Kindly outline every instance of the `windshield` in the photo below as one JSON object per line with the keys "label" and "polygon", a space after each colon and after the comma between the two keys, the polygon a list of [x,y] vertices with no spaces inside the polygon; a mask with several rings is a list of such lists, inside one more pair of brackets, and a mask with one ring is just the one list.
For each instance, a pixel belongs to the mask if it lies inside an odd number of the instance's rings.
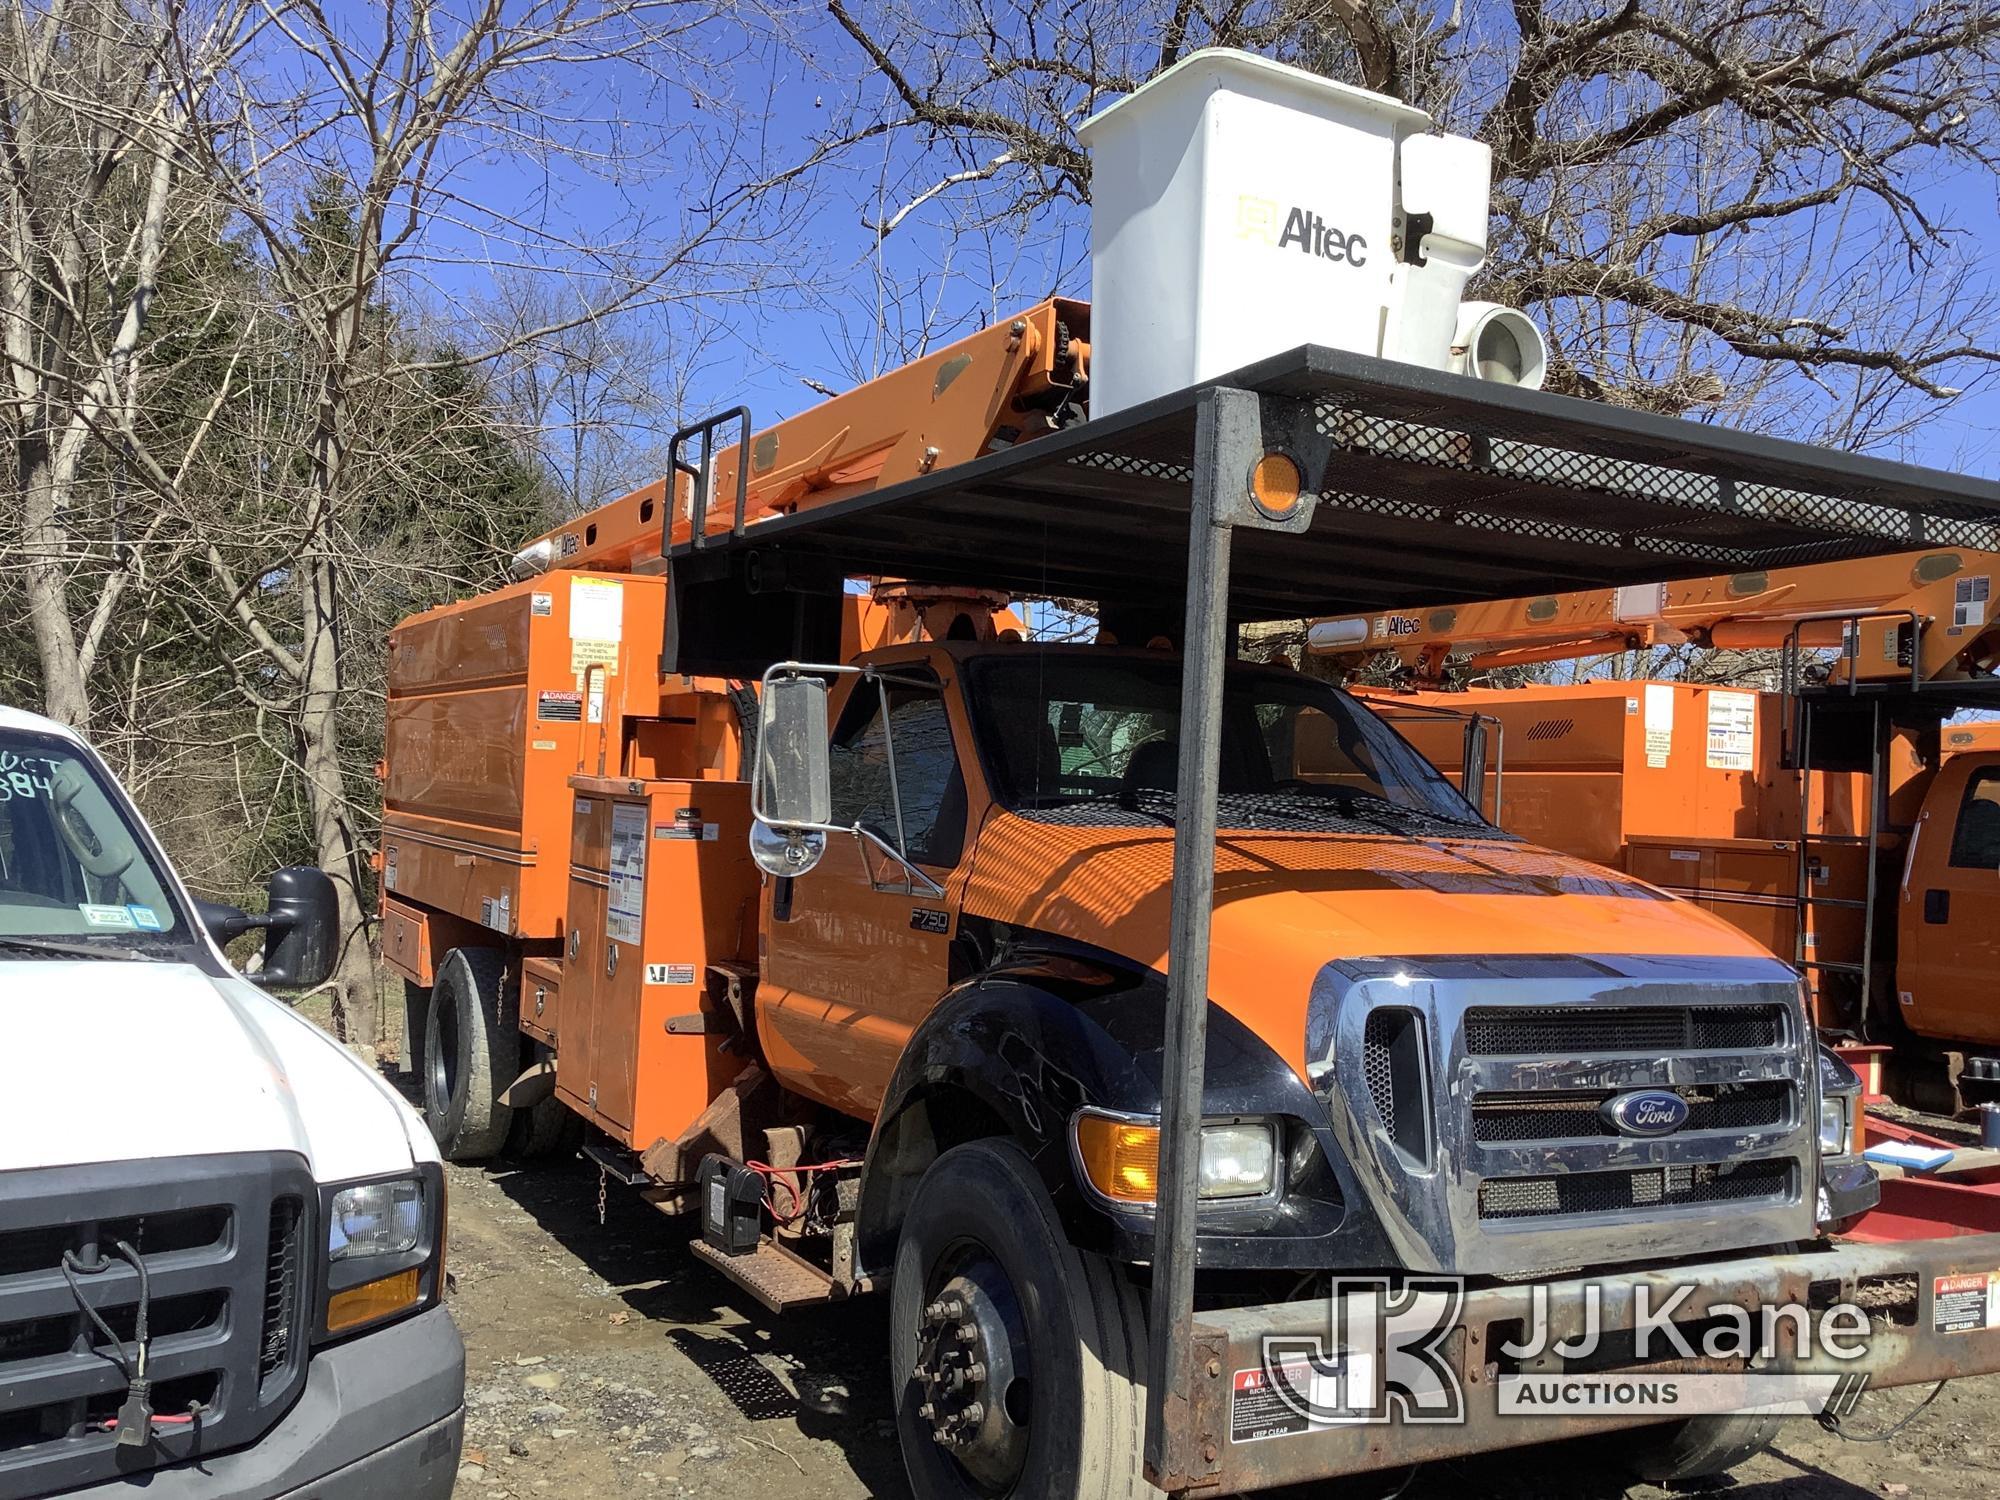
{"label": "windshield", "polygon": [[0,938],[74,938],[115,937],[128,945],[138,935],[176,933],[180,920],[164,879],[118,797],[77,750],[58,738],[0,728]]}
{"label": "windshield", "polygon": [[[1182,664],[1174,657],[1149,658],[1054,648],[1015,656],[977,658],[969,663],[978,684],[970,696],[996,796],[1009,808],[1036,820],[1111,826],[1171,822],[1177,787]],[[1335,687],[1284,670],[1237,666],[1225,678],[1218,806],[1218,826],[1228,828],[1507,838],[1485,822],[1453,787],[1388,726]]]}

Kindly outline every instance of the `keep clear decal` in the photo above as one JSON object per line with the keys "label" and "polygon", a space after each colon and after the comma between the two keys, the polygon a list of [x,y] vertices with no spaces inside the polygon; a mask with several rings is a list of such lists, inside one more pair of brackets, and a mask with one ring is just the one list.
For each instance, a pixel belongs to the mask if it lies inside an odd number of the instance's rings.
{"label": "keep clear decal", "polygon": [[642,940],[645,864],[648,828],[647,810],[644,804],[619,802],[612,805],[610,839],[610,884],[606,926],[607,936],[613,941],[638,946]]}
{"label": "keep clear decal", "polygon": [[616,671],[622,629],[623,585],[615,579],[577,578],[570,581],[569,635],[571,642],[571,672],[580,674],[595,666],[601,666],[607,671]]}
{"label": "keep clear decal", "polygon": [[1643,722],[1646,763],[1649,768],[1661,768],[1667,765],[1671,747],[1674,711],[1674,689],[1667,684],[1646,684],[1643,691],[1644,713]]}

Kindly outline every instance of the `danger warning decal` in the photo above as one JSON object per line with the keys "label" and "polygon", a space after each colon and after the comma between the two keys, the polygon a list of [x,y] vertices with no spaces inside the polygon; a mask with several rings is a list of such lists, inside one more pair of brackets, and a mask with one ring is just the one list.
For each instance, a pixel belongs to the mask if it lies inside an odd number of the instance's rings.
{"label": "danger warning decal", "polygon": [[1941,1333],[1980,1331],[2000,1327],[2000,1271],[1950,1274],[1934,1278],[1934,1331]]}
{"label": "danger warning decal", "polygon": [[1231,1398],[1230,1433],[1232,1443],[1243,1443],[1304,1434],[1313,1429],[1308,1413],[1295,1410],[1269,1373],[1259,1367],[1235,1371]]}
{"label": "danger warning decal", "polygon": [[536,717],[543,722],[580,722],[582,718],[583,696],[581,692],[568,690],[543,690],[538,693]]}

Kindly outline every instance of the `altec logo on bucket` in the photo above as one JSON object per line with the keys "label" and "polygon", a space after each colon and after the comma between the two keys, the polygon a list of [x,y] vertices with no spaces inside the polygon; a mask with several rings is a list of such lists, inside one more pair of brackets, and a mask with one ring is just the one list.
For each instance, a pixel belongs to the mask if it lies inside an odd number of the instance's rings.
{"label": "altec logo on bucket", "polygon": [[1295,249],[1307,255],[1359,268],[1365,264],[1369,245],[1363,236],[1341,230],[1305,208],[1297,207],[1282,210],[1276,201],[1239,194],[1237,228],[1239,238],[1261,240],[1282,250]]}

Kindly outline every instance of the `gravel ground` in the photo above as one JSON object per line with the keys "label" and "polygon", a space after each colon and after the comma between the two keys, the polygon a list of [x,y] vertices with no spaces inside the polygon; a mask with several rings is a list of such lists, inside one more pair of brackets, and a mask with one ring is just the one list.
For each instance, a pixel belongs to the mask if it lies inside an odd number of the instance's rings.
{"label": "gravel ground", "polygon": [[[453,1308],[468,1345],[468,1421],[459,1500],[728,1494],[736,1500],[900,1500],[908,1495],[890,1419],[886,1374],[885,1299],[873,1298],[776,1321],[685,1252],[684,1230],[611,1183],[599,1225],[597,1173],[582,1162],[531,1171],[452,1169],[450,1264],[456,1287]],[[1716,1487],[1744,1500],[1836,1500],[1867,1495],[1966,1500],[2000,1495],[2000,1376],[1954,1383],[1893,1440],[1875,1445],[1842,1440],[1803,1420],[1790,1423],[1777,1448]],[[1605,1500],[1627,1494],[1645,1500],[1665,1492],[1612,1482],[1586,1452],[1547,1448],[1285,1492],[1285,1500],[1378,1500],[1405,1481],[1408,1500]],[[1915,1407],[1924,1390],[1871,1393],[1849,1426],[1879,1432]]]}

